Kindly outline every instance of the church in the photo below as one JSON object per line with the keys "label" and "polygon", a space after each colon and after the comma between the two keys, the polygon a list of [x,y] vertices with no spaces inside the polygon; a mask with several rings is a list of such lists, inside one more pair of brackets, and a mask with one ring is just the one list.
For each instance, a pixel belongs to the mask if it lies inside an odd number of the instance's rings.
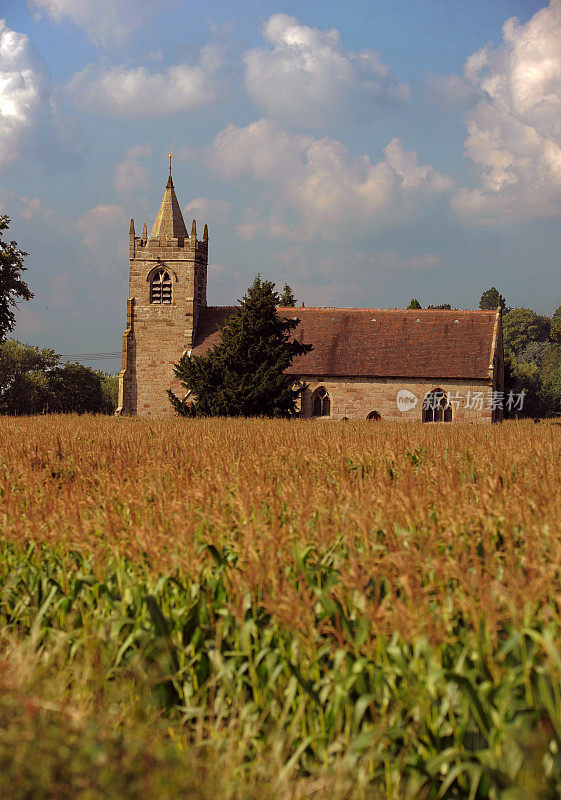
{"label": "church", "polygon": [[[278,308],[279,313],[300,319],[294,335],[314,349],[295,360],[289,372],[302,387],[300,415],[305,418],[421,421],[426,422],[494,422],[501,419],[504,396],[504,364],[500,308],[495,311],[379,309],[373,308]],[[203,355],[220,340],[219,330],[234,308],[207,306],[208,225],[199,240],[195,219],[188,233],[176,195],[171,172],[150,237],[144,223],[142,235],[137,237],[133,219],[130,224],[129,271],[129,292],[119,387],[118,414],[157,417],[173,416],[174,412],[167,395],[168,388],[181,398],[186,394],[172,370],[183,354]]]}

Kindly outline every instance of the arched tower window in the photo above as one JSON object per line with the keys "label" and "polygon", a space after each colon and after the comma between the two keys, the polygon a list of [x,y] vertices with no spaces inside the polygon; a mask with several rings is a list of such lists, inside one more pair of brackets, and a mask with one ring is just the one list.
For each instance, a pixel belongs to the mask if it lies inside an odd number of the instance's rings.
{"label": "arched tower window", "polygon": [[423,422],[452,422],[452,408],[445,393],[440,388],[436,388],[427,394],[424,400],[423,407]]}
{"label": "arched tower window", "polygon": [[314,391],[312,395],[312,417],[323,417],[330,416],[330,398],[327,391],[324,387],[320,387]]}
{"label": "arched tower window", "polygon": [[376,411],[373,411],[368,414],[367,419],[367,420],[374,421],[378,421],[382,419],[380,413]]}
{"label": "arched tower window", "polygon": [[172,282],[169,273],[164,269],[159,269],[152,277],[150,283],[150,304],[171,304],[172,300]]}

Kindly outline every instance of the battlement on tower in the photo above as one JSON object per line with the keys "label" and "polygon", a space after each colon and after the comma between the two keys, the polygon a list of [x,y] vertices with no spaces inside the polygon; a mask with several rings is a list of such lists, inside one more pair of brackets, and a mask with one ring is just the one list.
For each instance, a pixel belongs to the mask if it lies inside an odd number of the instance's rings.
{"label": "battlement on tower", "polygon": [[184,237],[177,237],[165,235],[147,237],[146,232],[146,222],[142,236],[135,236],[134,220],[131,218],[129,257],[134,258],[146,258],[147,252],[156,251],[162,256],[162,250],[170,251],[183,250],[187,259],[208,259],[208,227],[205,223],[202,241],[197,238],[196,221],[193,219],[191,234]]}
{"label": "battlement on tower", "polygon": [[166,391],[169,387],[176,393],[181,391],[181,386],[174,374],[174,368],[183,354],[193,347],[200,312],[206,308],[208,248],[208,228],[205,223],[202,239],[198,239],[196,220],[192,221],[190,236],[186,227],[170,174],[150,236],[145,222],[140,236],[136,235],[134,220],[131,219],[129,233],[129,299],[127,305],[127,326],[123,340],[123,367],[120,377],[119,400],[119,413],[167,415],[174,413]]}

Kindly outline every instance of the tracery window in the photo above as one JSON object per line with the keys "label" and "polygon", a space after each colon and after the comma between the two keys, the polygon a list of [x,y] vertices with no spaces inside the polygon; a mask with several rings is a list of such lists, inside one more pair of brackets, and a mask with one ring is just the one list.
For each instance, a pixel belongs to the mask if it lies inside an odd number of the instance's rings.
{"label": "tracery window", "polygon": [[423,407],[423,422],[452,422],[452,408],[445,393],[441,389],[437,388],[427,394],[424,400]]}
{"label": "tracery window", "polygon": [[314,391],[312,397],[312,417],[321,417],[330,416],[330,398],[327,391],[324,387],[320,387]]}
{"label": "tracery window", "polygon": [[172,282],[169,273],[164,269],[159,269],[152,277],[150,283],[150,304],[171,304],[172,300]]}
{"label": "tracery window", "polygon": [[378,421],[382,419],[380,413],[376,411],[373,411],[368,414],[367,419],[368,420],[374,421]]}

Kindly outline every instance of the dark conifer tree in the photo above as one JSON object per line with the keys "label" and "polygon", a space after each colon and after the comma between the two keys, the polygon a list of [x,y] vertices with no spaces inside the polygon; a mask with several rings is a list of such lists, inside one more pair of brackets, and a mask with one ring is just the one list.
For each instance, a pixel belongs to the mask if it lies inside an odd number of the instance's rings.
{"label": "dark conifer tree", "polygon": [[496,310],[500,306],[503,311],[505,310],[505,300],[496,287],[492,287],[484,292],[483,293],[479,302],[479,308],[482,310]]}
{"label": "dark conifer tree", "polygon": [[294,295],[290,286],[286,282],[282,293],[279,298],[279,307],[296,307],[296,299]]}
{"label": "dark conifer tree", "polygon": [[279,304],[279,296],[274,290],[274,284],[257,276],[238,307],[234,310],[221,330],[221,341],[206,355],[189,357],[186,353],[175,367],[175,373],[185,388],[191,392],[194,399],[191,403],[184,403],[169,390],[168,395],[178,414],[189,416],[245,416],[291,417],[296,413],[296,403],[302,388],[294,388],[294,377],[284,373],[296,357],[309,352],[312,346],[294,340],[292,333],[298,325],[298,319],[279,316],[276,309]]}

